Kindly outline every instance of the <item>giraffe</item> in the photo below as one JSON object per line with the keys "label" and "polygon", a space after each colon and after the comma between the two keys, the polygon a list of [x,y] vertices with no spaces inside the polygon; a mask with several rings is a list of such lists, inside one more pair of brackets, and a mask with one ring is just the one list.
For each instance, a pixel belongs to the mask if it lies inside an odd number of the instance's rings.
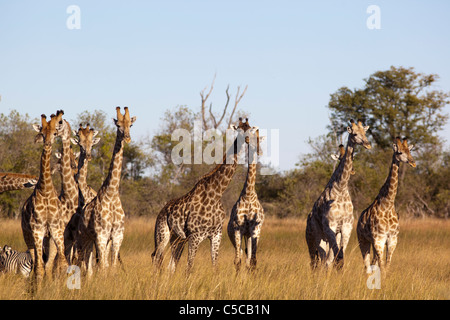
{"label": "giraffe", "polygon": [[234,263],[237,272],[240,268],[242,251],[241,246],[242,236],[246,244],[246,250],[247,256],[246,265],[249,270],[253,270],[256,266],[256,253],[264,218],[264,210],[258,199],[255,188],[257,160],[257,156],[262,154],[259,144],[266,137],[259,137],[259,129],[249,129],[248,158],[248,169],[245,183],[238,200],[233,207],[231,213],[229,222],[227,228],[228,235],[235,249],[235,256]]}
{"label": "giraffe", "polygon": [[37,125],[33,125],[34,129],[38,132],[34,142],[43,142],[44,144],[40,165],[40,173],[38,181],[33,192],[23,205],[22,210],[22,230],[25,242],[34,260],[35,279],[39,280],[42,279],[44,274],[43,249],[43,240],[45,236],[49,234],[51,238],[56,244],[58,256],[58,266],[62,269],[68,265],[64,258],[64,242],[63,237],[64,225],[61,219],[61,204],[53,184],[51,176],[50,160],[52,151],[52,145],[57,135],[61,135],[65,124],[62,118],[64,112],[60,109],[56,115],[52,114],[48,122],[45,115],[41,115],[41,126]]}
{"label": "giraffe", "polygon": [[85,205],[94,199],[97,194],[97,192],[87,184],[88,161],[91,161],[92,155],[92,147],[100,141],[100,138],[95,138],[98,133],[99,132],[90,127],[88,123],[85,128],[81,123],[78,130],[79,131],[72,131],[76,138],[72,138],[72,143],[79,145],[80,148],[79,159],[76,170],[74,173],[76,181],[78,185],[79,194],[78,201],[79,201],[76,213],[72,217],[66,227],[65,234],[64,232],[66,259],[72,262],[72,254],[77,252],[74,248],[75,242],[77,238],[78,226],[80,222],[81,212]]}
{"label": "giraffe", "polygon": [[[398,185],[398,177],[399,167],[401,162],[407,163],[412,167],[416,167],[415,162],[410,152],[413,148],[413,145],[408,145],[406,137],[402,140],[398,136],[393,143],[393,154],[392,161],[387,179],[372,204],[362,212],[358,220],[357,229],[357,234],[360,248],[363,258],[366,272],[370,272],[370,248],[372,245],[373,251],[373,257],[372,264],[378,263],[381,272],[384,272],[384,267],[388,268],[392,258],[393,253],[396,247],[399,230],[398,215],[395,209],[395,201]],[[383,257],[385,246],[387,247],[386,254],[386,265],[383,261]]]}
{"label": "giraffe", "polygon": [[187,273],[189,274],[192,268],[194,259],[199,245],[204,239],[209,238],[211,246],[211,256],[213,267],[216,263],[222,234],[222,228],[225,217],[225,213],[222,201],[222,196],[229,184],[237,168],[237,159],[243,145],[245,132],[251,128],[247,120],[244,124],[240,117],[238,126],[231,125],[230,129],[238,132],[237,137],[224,156],[221,164],[216,165],[214,169],[199,179],[192,189],[184,195],[167,203],[159,213],[156,221],[154,234],[155,248],[152,257],[153,262],[157,269],[161,267],[164,250],[170,240],[171,244],[171,257],[169,265],[169,271],[174,272],[186,243],[188,243],[188,258]]}
{"label": "giraffe", "polygon": [[[78,206],[78,185],[74,177],[74,169],[76,166],[76,162],[71,143],[71,128],[69,124],[66,120],[63,120],[64,124],[61,136],[62,143],[62,147],[58,166],[61,174],[61,191],[59,197],[61,205],[61,221],[63,225],[63,231],[65,230],[69,221],[75,213]],[[52,270],[54,259],[56,255],[55,246],[54,242],[49,241],[49,246],[48,259],[46,265],[46,269]]]}
{"label": "giraffe", "polygon": [[324,190],[316,201],[307,219],[306,234],[306,239],[311,260],[311,266],[314,270],[320,261],[328,267],[334,262],[334,266],[340,270],[343,266],[344,253],[353,227],[353,206],[348,188],[348,183],[353,167],[353,153],[356,145],[361,145],[367,149],[372,148],[365,134],[369,127],[364,127],[361,121],[355,122],[351,119],[350,126],[346,128],[349,134],[345,153]]}
{"label": "giraffe", "polygon": [[28,188],[34,188],[38,180],[38,177],[30,175],[5,172],[0,172],[0,194],[7,191],[20,190]]}
{"label": "giraffe", "polygon": [[123,239],[124,223],[125,215],[121,203],[119,193],[119,187],[121,176],[124,142],[128,144],[131,140],[130,133],[130,128],[135,121],[137,117],[130,117],[128,107],[124,108],[124,115],[121,114],[120,107],[116,107],[117,117],[114,121],[117,128],[117,135],[108,175],[97,193],[96,197],[83,208],[79,224],[80,242],[83,256],[78,258],[83,259],[89,276],[92,274],[92,257],[93,245],[95,245],[97,255],[100,269],[104,269],[107,265],[107,260],[108,253],[107,249],[108,241],[112,240],[111,249],[112,255],[111,257],[112,265],[116,267],[120,248]]}

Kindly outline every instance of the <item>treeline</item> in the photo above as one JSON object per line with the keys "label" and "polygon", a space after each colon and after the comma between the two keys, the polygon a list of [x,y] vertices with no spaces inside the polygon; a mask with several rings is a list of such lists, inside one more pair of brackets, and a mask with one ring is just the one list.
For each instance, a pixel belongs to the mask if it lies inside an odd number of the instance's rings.
{"label": "treeline", "polygon": [[[349,186],[356,215],[372,202],[386,179],[392,158],[392,141],[397,136],[408,136],[408,142],[416,146],[412,154],[417,164],[416,168],[401,165],[399,188],[395,204],[400,216],[420,217],[429,216],[448,218],[450,214],[450,151],[439,134],[449,117],[442,113],[444,106],[450,103],[448,93],[431,89],[438,76],[416,73],[413,68],[392,67],[388,70],[376,72],[365,80],[365,88],[352,90],[344,87],[332,94],[328,107],[331,111],[329,132],[325,135],[308,140],[312,153],[300,155],[296,168],[286,172],[276,172],[272,175],[257,175],[257,192],[267,216],[288,217],[306,217],[318,196],[323,190],[337,164],[330,156],[338,152],[338,145],[346,141],[346,127],[350,119],[362,120],[365,125],[370,125],[368,136],[374,147],[370,150],[356,149],[354,160],[355,174],[351,177]],[[200,119],[203,129],[216,129],[223,130],[231,123],[248,114],[237,108],[246,91],[238,87],[234,100],[227,87],[225,104],[216,114],[212,109],[212,104],[207,101],[215,82],[201,92],[201,106],[199,111],[183,105],[167,110],[155,135],[137,140],[132,134],[132,142],[124,146],[124,158],[120,190],[123,206],[128,216],[147,216],[156,215],[166,202],[187,192],[203,174],[212,169],[214,165],[198,164],[187,164],[175,165],[171,159],[172,148],[179,142],[171,140],[172,131],[182,128],[192,132],[195,119]],[[43,145],[34,143],[35,133],[31,125],[39,120],[14,110],[7,114],[0,114],[0,171],[39,175],[39,162]],[[76,119],[67,119],[74,130],[81,124],[88,124],[99,132],[100,142],[93,147],[92,158],[88,168],[88,184],[97,191],[107,174],[116,134],[112,123],[103,110],[81,112]],[[31,190],[0,193],[0,217],[19,218],[21,208]],[[246,165],[240,165],[223,198],[226,211],[230,212],[242,188],[246,174]],[[56,189],[60,187],[60,178],[54,157],[55,171],[53,175]],[[61,151],[59,138],[52,150]],[[78,146],[73,146],[75,153]]]}

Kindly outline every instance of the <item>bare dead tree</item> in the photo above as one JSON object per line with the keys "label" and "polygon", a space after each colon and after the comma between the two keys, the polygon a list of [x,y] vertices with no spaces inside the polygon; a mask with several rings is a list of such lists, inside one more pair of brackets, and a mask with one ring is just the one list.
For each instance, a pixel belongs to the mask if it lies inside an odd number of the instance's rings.
{"label": "bare dead tree", "polygon": [[203,128],[205,131],[208,127],[207,121],[205,113],[206,106],[206,102],[208,99],[214,87],[215,80],[216,78],[216,74],[215,74],[213,79],[209,90],[207,94],[205,94],[207,87],[206,87],[200,92],[201,100],[201,111],[203,124]]}
{"label": "bare dead tree", "polygon": [[224,107],[222,115],[218,122],[217,120],[216,122],[216,118],[212,111],[212,102],[210,105],[209,110],[210,116],[212,119],[214,124],[214,128],[217,129],[217,128],[221,123],[222,122],[227,110],[230,99],[229,90],[229,85],[228,85],[226,90],[226,94],[227,98],[226,103]]}
{"label": "bare dead tree", "polygon": [[[219,119],[213,112],[212,109],[212,103],[209,104],[209,115],[206,115],[206,109],[207,101],[210,95],[213,90],[216,77],[215,74],[208,91],[208,87],[206,87],[200,92],[201,100],[201,112],[203,125],[203,129],[205,130],[209,129],[209,120],[212,124],[212,128],[216,129],[222,124],[226,116],[230,101],[229,84],[225,90],[226,96],[226,102],[223,108],[222,114]],[[248,86],[245,87],[241,94],[241,87],[238,85],[233,108],[227,122],[228,126],[232,123],[234,114],[236,110],[238,105],[247,91]]]}
{"label": "bare dead tree", "polygon": [[237,91],[235,100],[235,104],[234,106],[231,114],[228,121],[228,127],[231,123],[233,118],[233,116],[236,110],[237,106],[245,94],[247,90],[248,86],[247,84],[243,91],[241,95],[240,92],[240,86],[237,87]]}

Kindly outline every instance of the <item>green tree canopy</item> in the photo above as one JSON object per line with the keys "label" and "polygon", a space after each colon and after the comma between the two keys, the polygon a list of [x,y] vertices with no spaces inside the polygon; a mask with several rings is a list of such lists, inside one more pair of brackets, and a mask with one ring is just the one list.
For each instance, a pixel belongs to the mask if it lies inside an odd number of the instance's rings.
{"label": "green tree canopy", "polygon": [[368,132],[377,145],[384,149],[391,146],[393,139],[397,136],[406,136],[415,144],[433,144],[437,142],[437,133],[443,128],[449,116],[443,113],[443,109],[449,102],[450,93],[439,90],[433,90],[434,83],[440,78],[435,74],[424,74],[415,72],[414,68],[392,67],[388,70],[376,72],[365,80],[364,88],[351,90],[347,87],[342,87],[336,92],[332,94],[328,107],[331,111],[332,128],[339,134],[345,133],[346,125],[350,119],[359,119],[371,127]]}

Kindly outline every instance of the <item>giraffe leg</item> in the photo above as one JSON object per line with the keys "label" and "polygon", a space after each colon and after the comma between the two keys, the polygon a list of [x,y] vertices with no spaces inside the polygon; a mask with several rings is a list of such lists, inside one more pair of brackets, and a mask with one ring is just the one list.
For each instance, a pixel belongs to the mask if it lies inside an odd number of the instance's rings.
{"label": "giraffe leg", "polygon": [[360,249],[362,254],[364,266],[366,272],[369,272],[370,268],[370,251],[371,243],[361,235],[358,234],[358,240]]}
{"label": "giraffe leg", "polygon": [[72,237],[68,228],[66,228],[64,232],[64,254],[66,258],[70,265],[71,264],[73,260],[73,248],[74,242]]}
{"label": "giraffe leg", "polygon": [[313,271],[314,270],[318,267],[321,258],[319,255],[320,249],[322,252],[322,261],[324,261],[323,259],[325,255],[322,248],[320,248],[320,240],[317,236],[317,232],[314,232],[314,228],[312,224],[312,219],[308,218],[307,223],[307,225],[305,235],[306,240],[310,257],[310,265]]}
{"label": "giraffe leg", "polygon": [[97,235],[95,245],[98,258],[99,269],[103,271],[106,267],[106,261],[108,256],[107,247],[107,243],[109,236],[108,238],[104,236],[100,235]]}
{"label": "giraffe leg", "polygon": [[380,272],[383,273],[384,271],[384,264],[383,257],[384,249],[386,242],[386,238],[382,237],[384,238],[377,238],[374,244],[374,258],[378,263],[379,269],[380,267]]}
{"label": "giraffe leg", "polygon": [[50,233],[56,247],[57,259],[58,273],[64,273],[67,269],[68,265],[64,254],[64,240],[63,229],[61,228],[53,227],[51,228],[50,229]]}
{"label": "giraffe leg", "polygon": [[371,265],[378,266],[378,258],[376,254],[375,248],[375,244],[373,242],[372,245],[372,251],[373,253],[372,258]]}
{"label": "giraffe leg", "polygon": [[77,264],[82,270],[84,272],[90,277],[93,273],[93,253],[95,241],[94,243],[94,237],[90,234],[88,229],[84,228],[84,226],[80,223],[81,232],[78,236],[76,242],[76,248],[77,252],[76,257]]}
{"label": "giraffe leg", "polygon": [[45,234],[43,230],[39,230],[39,231],[34,230],[33,232],[34,244],[34,261],[35,277],[38,282],[43,279],[44,273],[43,249],[43,239]]}
{"label": "giraffe leg", "polygon": [[154,237],[155,244],[155,248],[152,254],[152,262],[156,268],[160,269],[163,261],[163,256],[164,250],[170,240],[170,230],[167,224],[167,220],[165,215],[160,215],[157,219],[155,226]]}
{"label": "giraffe leg", "polygon": [[342,256],[341,267],[343,267],[344,261],[344,255],[350,238],[352,230],[353,224],[353,218],[350,223],[346,223],[342,226],[340,234],[341,234],[340,241],[340,249],[342,253]]}
{"label": "giraffe leg", "polygon": [[211,258],[213,267],[216,267],[219,250],[220,245],[222,236],[222,229],[220,228],[211,238],[210,236],[211,254]]}
{"label": "giraffe leg", "polygon": [[121,227],[113,230],[112,235],[112,240],[110,241],[111,245],[109,251],[107,248],[106,253],[111,252],[111,262],[113,267],[115,267],[119,258],[119,253],[123,240],[123,227]]}
{"label": "giraffe leg", "polygon": [[246,249],[246,265],[247,269],[250,269],[250,262],[253,249],[252,246],[252,237],[248,236],[245,236],[244,239],[245,239]]}
{"label": "giraffe leg", "polygon": [[235,249],[235,252],[234,265],[237,272],[240,270],[241,260],[242,251],[241,246],[241,242],[242,238],[240,230],[236,228],[231,233],[229,230],[229,236],[232,243]]}
{"label": "giraffe leg", "polygon": [[[317,253],[318,263],[321,263],[321,265],[326,265],[327,256],[330,254],[329,246],[327,242],[323,239],[318,238],[317,240],[316,238],[317,245],[316,243]],[[333,254],[332,251],[331,254]]]}
{"label": "giraffe leg", "polygon": [[248,257],[250,257],[248,265],[249,270],[251,271],[255,270],[257,262],[256,256],[257,248],[259,240],[259,236],[254,236],[248,239],[252,249],[250,253],[248,253]]}
{"label": "giraffe leg", "polygon": [[388,269],[390,265],[392,258],[394,252],[397,245],[397,236],[392,236],[388,238],[387,243],[386,262],[386,269]]}
{"label": "giraffe leg", "polygon": [[205,239],[205,236],[197,233],[195,233],[188,236],[188,257],[187,274],[190,274],[192,269],[194,260],[199,246],[201,242]]}
{"label": "giraffe leg", "polygon": [[323,230],[327,241],[329,246],[328,255],[326,262],[327,267],[334,263],[335,266],[339,268],[340,264],[343,259],[343,254],[338,245],[336,239],[336,232],[337,226],[325,226],[324,224]]}
{"label": "giraffe leg", "polygon": [[89,245],[83,250],[84,252],[84,259],[83,257],[85,267],[88,277],[91,277],[93,274],[93,245],[92,243]]}
{"label": "giraffe leg", "polygon": [[43,251],[47,251],[47,261],[45,264],[45,272],[46,276],[50,276],[51,278],[55,265],[55,259],[57,254],[56,245],[53,239],[52,238],[44,237],[44,246],[45,250]]}

